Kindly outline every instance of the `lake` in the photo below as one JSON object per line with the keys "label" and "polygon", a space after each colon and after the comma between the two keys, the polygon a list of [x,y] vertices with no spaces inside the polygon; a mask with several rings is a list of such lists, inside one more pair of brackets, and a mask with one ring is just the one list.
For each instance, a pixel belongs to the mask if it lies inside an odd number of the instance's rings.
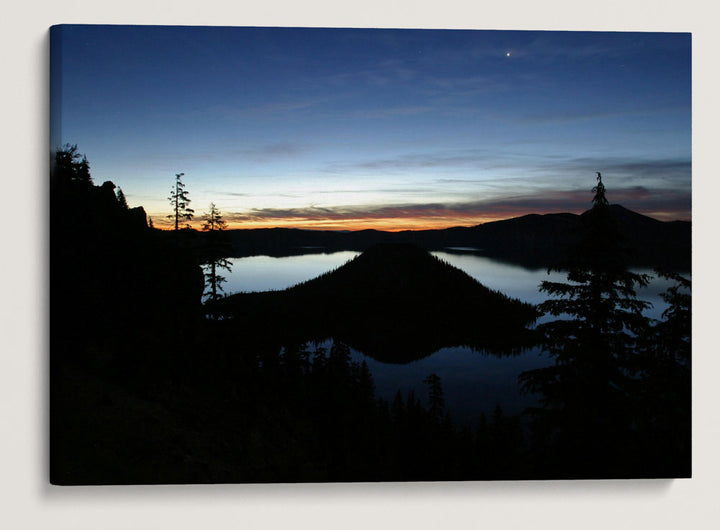
{"label": "lake", "polygon": [[[414,390],[417,397],[426,402],[427,388],[422,382],[429,374],[434,373],[441,377],[447,405],[454,419],[462,423],[474,423],[482,412],[489,416],[498,404],[507,414],[515,414],[536,402],[535,396],[520,394],[517,381],[518,375],[523,371],[542,366],[551,362],[538,347],[514,357],[498,357],[482,354],[465,347],[449,347],[440,350],[428,357],[405,364],[388,364],[377,361],[356,351],[351,352],[355,361],[366,361],[373,375],[377,396],[391,402],[399,389],[406,397],[408,391]],[[226,294],[255,291],[281,290],[339,267],[360,253],[352,251],[344,251],[326,254],[317,253],[283,257],[256,256],[244,258],[230,258],[232,272],[223,274],[228,280],[224,286]],[[547,297],[537,289],[542,281],[565,281],[565,275],[555,272],[548,274],[545,269],[530,269],[488,258],[470,250],[463,251],[433,252],[435,256],[462,270],[488,287],[533,304],[541,303]],[[672,283],[655,277],[648,286],[638,291],[638,297],[653,304],[646,314],[652,318],[659,318],[666,307],[660,296]],[[635,272],[653,274],[650,269],[634,269]],[[329,348],[330,340],[321,345]]]}

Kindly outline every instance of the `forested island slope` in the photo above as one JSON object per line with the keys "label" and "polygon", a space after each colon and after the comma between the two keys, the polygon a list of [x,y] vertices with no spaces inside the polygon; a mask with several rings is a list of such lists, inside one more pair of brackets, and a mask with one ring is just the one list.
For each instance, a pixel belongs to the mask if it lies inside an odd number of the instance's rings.
{"label": "forested island slope", "polygon": [[342,340],[375,358],[387,362],[407,362],[430,354],[443,347],[463,344],[481,349],[507,352],[522,344],[526,333],[525,327],[537,317],[534,307],[488,288],[464,272],[433,256],[427,251],[415,245],[399,243],[375,245],[341,267],[286,290],[257,293],[242,293],[230,296],[220,301],[218,311],[236,321],[238,325],[257,332],[279,335],[299,341],[332,337]]}

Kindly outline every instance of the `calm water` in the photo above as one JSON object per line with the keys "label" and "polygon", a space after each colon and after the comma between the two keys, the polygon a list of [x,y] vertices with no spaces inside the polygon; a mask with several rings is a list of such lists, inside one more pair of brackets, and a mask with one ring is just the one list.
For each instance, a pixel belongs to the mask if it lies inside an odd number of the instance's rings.
{"label": "calm water", "polygon": [[258,291],[281,290],[296,284],[313,278],[323,273],[339,267],[359,254],[359,252],[345,251],[329,254],[308,254],[278,258],[266,256],[255,256],[243,258],[228,258],[232,265],[232,273],[222,272],[227,279],[227,283],[222,286],[227,294]]}
{"label": "calm water", "polygon": [[[427,392],[423,379],[433,372],[441,377],[447,404],[454,418],[462,422],[474,422],[482,411],[489,415],[498,403],[506,413],[512,414],[535,402],[535,397],[520,394],[517,382],[518,375],[523,371],[548,364],[550,360],[538,349],[531,350],[516,357],[502,358],[484,355],[463,347],[443,348],[429,357],[403,365],[381,363],[358,352],[353,351],[353,358],[358,361],[366,360],[373,375],[378,396],[391,402],[397,390],[401,390],[404,396],[412,389],[421,400],[425,400]],[[228,294],[245,291],[281,290],[339,267],[357,255],[357,252],[345,251],[328,254],[313,254],[276,258],[265,256],[231,259],[232,272],[224,275],[228,278],[224,289]],[[546,299],[538,288],[542,280],[565,281],[565,274],[549,273],[543,269],[528,269],[470,253],[433,252],[437,257],[466,272],[488,287],[536,305]],[[666,280],[654,279],[649,286],[638,292],[638,298],[651,302],[654,306],[646,313],[653,318],[659,318],[666,306],[659,296],[670,285]],[[635,271],[652,274],[651,270],[639,270]]]}

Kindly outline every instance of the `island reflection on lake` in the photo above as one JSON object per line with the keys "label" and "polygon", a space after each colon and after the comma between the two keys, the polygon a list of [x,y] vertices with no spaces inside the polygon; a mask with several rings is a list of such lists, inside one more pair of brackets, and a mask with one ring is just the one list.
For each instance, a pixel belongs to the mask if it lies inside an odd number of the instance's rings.
{"label": "island reflection on lake", "polygon": [[[374,378],[377,396],[390,402],[399,390],[405,397],[410,390],[422,401],[426,401],[427,389],[422,380],[434,372],[441,378],[447,405],[452,417],[460,423],[474,423],[482,413],[490,415],[498,404],[506,414],[515,414],[536,403],[536,396],[519,393],[518,377],[521,372],[549,364],[551,360],[537,347],[516,355],[501,357],[482,353],[463,346],[444,347],[429,356],[403,364],[384,363],[352,349],[352,359],[358,362],[366,361]],[[330,253],[313,253],[282,257],[256,256],[230,259],[232,271],[227,274],[226,293],[282,290],[340,267],[358,255],[354,250]],[[528,269],[521,266],[488,258],[470,249],[449,249],[445,252],[437,251],[432,254],[468,274],[488,287],[528,303],[537,304],[546,299],[545,293],[538,291],[542,281],[565,281],[565,274],[539,269]],[[649,286],[638,291],[638,297],[653,304],[646,314],[652,318],[659,318],[666,306],[660,296],[672,282],[654,277]],[[318,347],[331,348],[331,339],[307,346],[312,351]],[[637,272],[652,274],[650,269],[633,269]]]}

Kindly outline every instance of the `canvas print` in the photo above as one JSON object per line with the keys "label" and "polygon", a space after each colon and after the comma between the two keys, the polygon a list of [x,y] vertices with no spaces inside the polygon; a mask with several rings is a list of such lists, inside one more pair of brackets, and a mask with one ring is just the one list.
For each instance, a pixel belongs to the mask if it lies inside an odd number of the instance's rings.
{"label": "canvas print", "polygon": [[61,25],[50,28],[50,482],[59,485],[516,480],[691,477],[691,37],[688,33]]}

